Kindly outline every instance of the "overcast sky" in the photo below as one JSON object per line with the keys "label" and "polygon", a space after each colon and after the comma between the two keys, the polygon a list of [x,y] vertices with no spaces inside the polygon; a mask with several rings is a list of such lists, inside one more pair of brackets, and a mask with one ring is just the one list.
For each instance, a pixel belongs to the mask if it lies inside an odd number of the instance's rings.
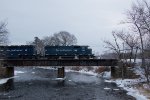
{"label": "overcast sky", "polygon": [[80,45],[88,45],[96,52],[100,52],[104,51],[103,42],[106,38],[106,40],[110,40],[112,38],[111,33],[111,31],[122,27],[120,25],[119,27],[119,22],[125,18],[125,11],[130,8],[131,4],[133,0],[0,0],[0,20],[6,20],[8,23],[8,27],[7,25],[10,35],[10,40],[11,44],[26,44],[27,41],[32,41],[36,35],[37,37],[42,38],[45,36],[49,36],[53,34],[54,33],[61,31],[67,31],[73,34],[77,37],[79,46]]}

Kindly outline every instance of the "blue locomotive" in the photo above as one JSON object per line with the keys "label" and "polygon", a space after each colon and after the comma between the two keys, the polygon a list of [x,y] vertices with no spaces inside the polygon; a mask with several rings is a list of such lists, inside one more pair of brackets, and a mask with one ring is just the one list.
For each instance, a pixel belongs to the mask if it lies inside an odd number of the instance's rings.
{"label": "blue locomotive", "polygon": [[61,58],[65,59],[69,58],[67,59],[73,59],[73,58],[77,59],[81,58],[80,59],[88,58],[92,58],[94,55],[92,53],[92,49],[89,49],[88,46],[45,46],[45,57],[49,59],[61,59]]}
{"label": "blue locomotive", "polygon": [[25,45],[17,46],[13,45],[15,46],[0,46],[0,57],[2,58],[13,59],[17,59],[21,58],[24,59],[29,58],[30,59],[35,57],[36,56],[35,47],[31,45]]}
{"label": "blue locomotive", "polygon": [[87,58],[86,59],[92,58],[95,56],[92,53],[92,49],[89,49],[88,46],[45,46],[44,49],[41,54],[45,54],[43,55],[41,55],[37,54],[37,50],[36,50],[35,46],[31,45],[21,45],[19,46],[0,46],[0,58],[15,59],[38,59],[42,58],[51,59],[83,59]]}

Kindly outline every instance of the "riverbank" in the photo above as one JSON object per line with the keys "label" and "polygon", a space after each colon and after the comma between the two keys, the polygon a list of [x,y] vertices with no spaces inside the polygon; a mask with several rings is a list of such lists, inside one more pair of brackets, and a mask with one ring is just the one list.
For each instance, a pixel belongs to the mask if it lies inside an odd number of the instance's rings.
{"label": "riverbank", "polygon": [[[118,87],[120,87],[127,91],[127,94],[132,96],[136,98],[138,100],[150,100],[150,87],[146,84],[143,83],[146,81],[146,80],[142,74],[141,71],[140,67],[136,67],[138,68],[134,69],[134,72],[138,75],[140,75],[140,77],[136,79],[123,79],[125,80],[119,79],[111,79],[111,78],[110,74],[111,75],[110,71],[108,72],[98,73],[97,74],[95,70],[97,69],[93,68],[92,70],[88,71],[87,68],[85,68],[78,70],[79,71],[67,69],[66,72],[77,72],[87,74],[94,75],[98,77],[103,77],[105,80],[105,82],[112,83],[116,83]],[[139,85],[140,83],[140,87]]]}

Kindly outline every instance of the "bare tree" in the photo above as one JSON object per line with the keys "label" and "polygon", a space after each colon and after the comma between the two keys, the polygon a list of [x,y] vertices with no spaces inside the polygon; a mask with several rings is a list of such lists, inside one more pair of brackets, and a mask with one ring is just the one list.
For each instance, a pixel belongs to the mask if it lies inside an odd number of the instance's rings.
{"label": "bare tree", "polygon": [[121,45],[119,45],[120,43],[118,40],[117,33],[118,32],[114,31],[112,33],[114,40],[113,42],[108,41],[104,41],[105,45],[106,43],[106,48],[107,48],[112,51],[115,52],[119,61],[119,65],[118,65],[121,69],[122,78],[123,80],[126,74],[126,70],[124,62],[124,55],[123,57],[124,53],[124,45],[123,43],[123,48],[121,51]]}
{"label": "bare tree", "polygon": [[150,3],[147,3],[149,2],[145,0],[145,1],[138,2],[133,4],[132,8],[127,12],[127,21],[125,22],[129,23],[131,28],[132,28],[133,32],[137,33],[139,35],[141,47],[139,48],[141,48],[142,60],[142,67],[143,67],[145,71],[145,75],[147,79],[148,84],[149,82],[149,71],[147,67],[146,66],[144,51],[145,51],[144,45],[145,47],[144,40],[145,42],[144,37],[146,34],[150,34]]}
{"label": "bare tree", "polygon": [[[145,40],[145,47],[146,51],[149,51],[150,53],[150,35],[147,35],[146,39]],[[150,57],[150,56],[149,55],[149,57]]]}
{"label": "bare tree", "polygon": [[77,43],[77,41],[76,37],[72,34],[68,33],[70,32],[63,31],[58,32],[60,33],[54,34],[54,38],[56,39],[56,44],[57,44],[64,46],[69,46]]}
{"label": "bare tree", "polygon": [[43,55],[44,53],[44,44],[42,40],[37,37],[34,37],[34,41],[33,42],[29,42],[26,44],[30,45],[34,45],[36,50],[36,54]]}
{"label": "bare tree", "polygon": [[50,36],[47,36],[42,39],[42,40],[44,44],[44,45],[48,45],[53,46],[55,45],[55,42],[54,37]]}
{"label": "bare tree", "polygon": [[129,22],[132,26],[133,31],[138,34],[139,34],[140,41],[141,45],[142,61],[142,66],[146,65],[145,64],[144,50],[144,46],[143,37],[145,34],[146,33],[143,33],[141,28],[142,26],[142,22],[141,24],[139,20],[141,19],[141,15],[139,11],[139,10],[136,5],[133,5],[132,9],[130,10],[132,11],[128,11],[128,15],[126,16],[128,16],[128,20]]}
{"label": "bare tree", "polygon": [[[116,44],[114,44],[108,41],[105,41],[106,45],[107,43],[107,48],[114,51],[118,54],[118,58],[120,58],[121,54],[119,44],[118,46],[117,38],[121,39],[131,50],[130,54],[132,57],[134,47],[137,50],[134,52],[138,53],[137,52],[138,47],[141,51],[142,63],[141,65],[145,72],[144,73],[145,77],[147,78],[147,82],[149,83],[150,77],[150,66],[149,61],[146,61],[145,58],[145,51],[148,46],[149,48],[149,42],[146,43],[145,37],[150,34],[150,3],[148,1],[144,0],[140,2],[138,1],[132,5],[131,9],[127,11],[127,19],[123,22],[129,24],[129,30],[133,31],[129,34],[125,34],[124,32],[121,32],[115,35],[113,35],[114,39]],[[141,45],[137,45],[138,41],[139,38],[139,44]],[[136,34],[137,36],[134,35]]]}
{"label": "bare tree", "polygon": [[105,47],[112,51],[116,53],[118,59],[121,60],[121,50],[119,44],[117,40],[116,32],[114,30],[112,33],[114,41],[113,42],[115,43],[113,43],[109,41],[105,41],[103,42],[107,45]]}
{"label": "bare tree", "polygon": [[65,31],[61,31],[61,32],[53,34],[52,36],[47,36],[42,39],[40,39],[37,37],[34,38],[34,41],[28,42],[26,43],[29,45],[34,45],[36,49],[37,54],[43,55],[44,53],[44,46],[48,45],[53,46],[68,46],[73,45],[77,43],[77,41],[76,37],[72,34],[70,34],[70,33]]}
{"label": "bare tree", "polygon": [[[134,34],[131,35],[131,34],[129,34],[128,32],[125,32],[125,31],[118,31],[116,34],[119,39],[122,40],[125,43],[125,45],[128,46],[125,48],[125,50],[130,51],[130,55],[129,56],[130,56],[130,64],[131,64],[131,60],[132,58],[135,58],[133,54],[134,53],[134,49],[136,49],[137,50],[137,48],[136,47],[138,46],[138,40],[140,39],[136,36]],[[137,52],[135,52],[135,56]],[[135,60],[134,60],[135,61]],[[135,62],[134,62],[135,63]]]}
{"label": "bare tree", "polygon": [[46,37],[43,39],[42,39],[45,45],[60,46],[68,46],[73,45],[77,43],[77,41],[76,37],[72,34],[68,33],[70,32],[63,31],[61,31],[58,33],[53,34],[53,36]]}
{"label": "bare tree", "polygon": [[0,45],[7,45],[8,43],[8,32],[7,27],[6,29],[7,23],[5,22],[0,22]]}

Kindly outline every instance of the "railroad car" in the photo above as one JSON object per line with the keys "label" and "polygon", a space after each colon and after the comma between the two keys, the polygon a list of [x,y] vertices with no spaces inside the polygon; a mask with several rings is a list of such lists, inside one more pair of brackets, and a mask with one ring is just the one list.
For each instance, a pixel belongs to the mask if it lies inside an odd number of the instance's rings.
{"label": "railroad car", "polygon": [[11,45],[13,46],[0,46],[0,58],[13,59],[44,59],[42,58],[47,59],[87,59],[92,58],[95,56],[92,53],[92,49],[89,49],[88,46],[45,46],[44,50],[42,54],[44,54],[44,56],[42,55],[37,54],[37,49],[36,51],[35,46],[29,45],[21,45],[19,46],[15,45],[17,46]]}
{"label": "railroad car", "polygon": [[35,47],[31,45],[23,45],[17,46],[19,45],[15,45],[11,46],[0,46],[0,56],[1,58],[14,59],[21,59],[19,58],[24,59],[30,58],[30,59],[35,57],[36,53],[35,55]]}
{"label": "railroad car", "polygon": [[95,56],[92,54],[92,49],[89,49],[88,46],[45,46],[45,57],[49,59],[68,59],[66,58],[71,59],[85,59],[90,58]]}

